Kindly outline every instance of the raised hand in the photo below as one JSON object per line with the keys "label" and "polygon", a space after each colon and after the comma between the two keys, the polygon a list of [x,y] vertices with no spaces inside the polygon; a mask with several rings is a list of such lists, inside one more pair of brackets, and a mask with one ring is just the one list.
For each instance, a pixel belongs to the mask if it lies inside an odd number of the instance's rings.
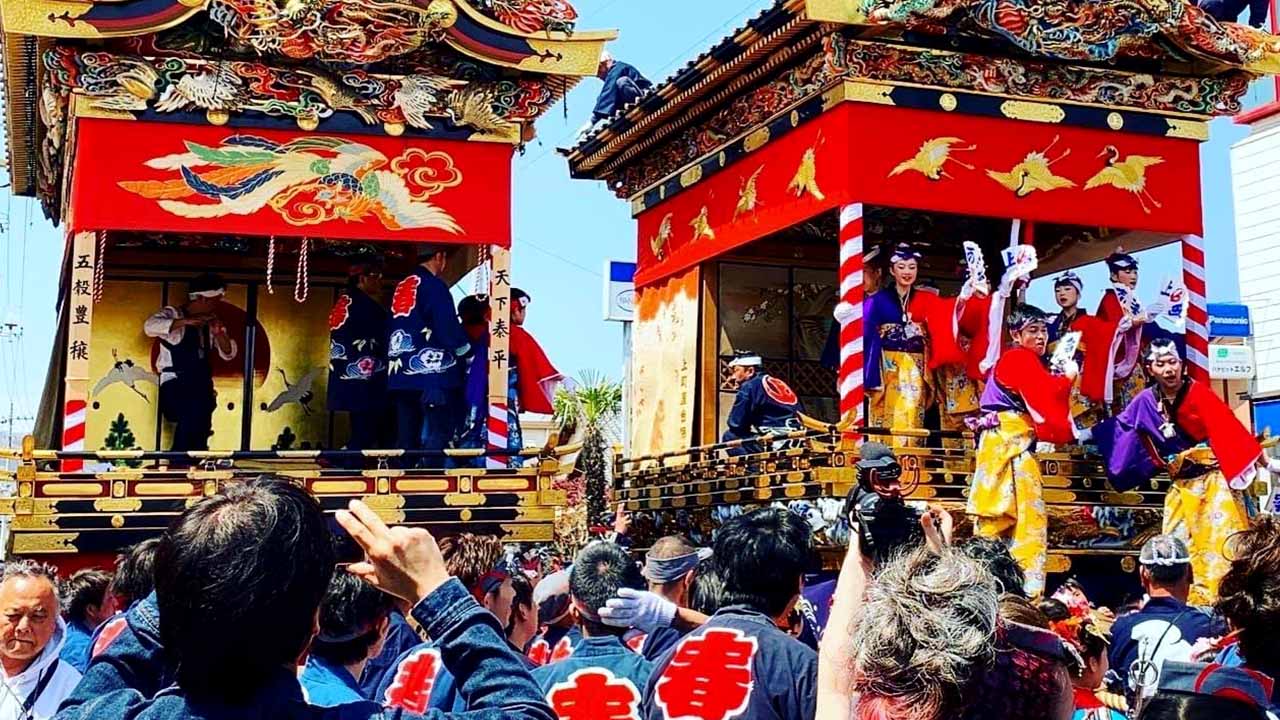
{"label": "raised hand", "polygon": [[388,528],[371,508],[359,500],[351,500],[348,510],[337,512],[336,520],[366,552],[366,561],[348,566],[348,571],[387,593],[411,603],[419,602],[447,582],[450,577],[440,550],[434,537],[425,529],[400,527]]}

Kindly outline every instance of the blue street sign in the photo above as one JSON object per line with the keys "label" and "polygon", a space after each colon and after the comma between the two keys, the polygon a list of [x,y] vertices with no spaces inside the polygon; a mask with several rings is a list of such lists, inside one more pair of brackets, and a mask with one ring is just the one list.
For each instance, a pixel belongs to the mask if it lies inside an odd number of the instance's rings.
{"label": "blue street sign", "polygon": [[633,321],[635,293],[633,280],[636,269],[636,262],[629,262],[608,260],[605,264],[604,293],[604,319],[608,321],[629,322]]}
{"label": "blue street sign", "polygon": [[1250,337],[1252,333],[1250,310],[1246,305],[1235,303],[1208,303],[1209,337]]}

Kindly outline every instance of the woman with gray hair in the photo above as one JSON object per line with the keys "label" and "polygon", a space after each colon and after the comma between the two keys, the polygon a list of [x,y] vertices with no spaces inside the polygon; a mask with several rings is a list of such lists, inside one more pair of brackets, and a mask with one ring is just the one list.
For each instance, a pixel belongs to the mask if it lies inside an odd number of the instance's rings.
{"label": "woman with gray hair", "polygon": [[921,518],[929,545],[897,556],[872,576],[854,531],[840,578],[829,624],[820,652],[817,720],[968,720],[1067,720],[1072,710],[1070,681],[1061,642],[1050,633],[1000,619],[997,581],[981,564],[950,548],[950,517],[937,509]]}

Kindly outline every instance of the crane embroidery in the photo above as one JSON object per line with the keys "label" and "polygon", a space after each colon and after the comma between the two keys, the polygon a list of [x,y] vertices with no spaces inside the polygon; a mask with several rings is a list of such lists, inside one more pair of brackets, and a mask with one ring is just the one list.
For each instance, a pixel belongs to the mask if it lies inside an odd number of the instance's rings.
{"label": "crane embroidery", "polygon": [[1153,156],[1131,155],[1122,159],[1120,151],[1113,145],[1107,145],[1097,157],[1107,157],[1107,166],[1087,181],[1084,189],[1088,190],[1108,186],[1129,192],[1136,196],[1145,214],[1151,214],[1148,202],[1156,208],[1163,207],[1150,193],[1146,185],[1146,168],[1164,163],[1163,157]]}
{"label": "crane embroidery", "polygon": [[1069,156],[1071,151],[1067,149],[1060,156],[1050,159],[1049,154],[1060,140],[1060,136],[1055,136],[1054,140],[1042,151],[1029,152],[1024,159],[1007,172],[987,170],[987,175],[1007,189],[1014,192],[1017,197],[1026,197],[1036,191],[1048,191],[1075,187],[1076,183],[1070,179],[1054,174],[1051,169],[1053,165]]}
{"label": "crane embroidery", "polygon": [[673,232],[672,220],[674,216],[669,212],[663,219],[658,232],[649,242],[650,248],[656,259],[661,260],[664,258],[665,250],[665,246],[671,239]]}
{"label": "crane embroidery", "polygon": [[803,197],[806,193],[819,201],[825,200],[825,195],[819,187],[817,179],[818,168],[817,167],[816,150],[823,143],[820,133],[816,143],[804,152],[799,167],[787,189],[798,197]]}
{"label": "crane embroidery", "polygon": [[703,239],[707,239],[714,240],[716,236],[709,219],[709,212],[708,207],[703,206],[700,213],[690,224],[693,230],[693,242]]}
{"label": "crane embroidery", "polygon": [[946,164],[950,162],[972,171],[974,167],[954,157],[951,153],[977,150],[977,145],[957,146],[965,141],[956,137],[940,137],[924,141],[914,157],[899,164],[888,175],[892,177],[910,171],[919,172],[929,180],[937,181],[943,178],[954,179],[946,170]]}
{"label": "crane embroidery", "polygon": [[736,221],[740,216],[753,213],[759,204],[757,185],[758,178],[764,168],[763,164],[747,179],[744,180],[739,194],[739,198],[735,209],[734,220]]}
{"label": "crane embroidery", "polygon": [[158,202],[161,208],[177,216],[194,219],[209,219],[235,215],[248,216],[269,208],[293,226],[310,226],[334,220],[357,222],[375,219],[389,230],[436,229],[459,235],[464,230],[448,212],[427,200],[436,194],[462,183],[462,174],[448,153],[410,148],[393,160],[368,145],[335,137],[306,137],[280,143],[252,135],[232,135],[215,148],[187,141],[187,152],[160,157],[145,163],[151,169],[177,172],[181,179],[120,182],[124,190]]}

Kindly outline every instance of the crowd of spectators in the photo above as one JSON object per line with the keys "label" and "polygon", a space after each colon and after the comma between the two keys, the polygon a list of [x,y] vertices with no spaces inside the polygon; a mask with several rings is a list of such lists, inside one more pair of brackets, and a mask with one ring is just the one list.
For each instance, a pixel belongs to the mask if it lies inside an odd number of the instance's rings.
{"label": "crowd of spectators", "polygon": [[[837,578],[821,581],[806,519],[781,507],[760,508],[725,521],[709,549],[672,535],[637,554],[621,536],[594,540],[567,559],[522,555],[496,538],[467,534],[436,539],[424,529],[391,528],[358,500],[336,515],[340,533],[305,489],[266,476],[196,503],[159,539],[140,544],[118,558],[112,572],[84,568],[59,581],[54,568],[24,559],[7,562],[0,585],[0,720],[323,718],[454,718],[469,720],[890,720],[1228,720],[1269,718],[1280,696],[1272,679],[1280,668],[1280,522],[1266,515],[1232,541],[1231,565],[1214,608],[1188,606],[1191,572],[1186,545],[1170,535],[1150,538],[1139,557],[1142,593],[1114,610],[1092,604],[1082,584],[1066,581],[1048,598],[1027,598],[1021,569],[998,540],[952,540],[950,516],[937,508],[921,517],[924,542],[876,563],[863,553],[855,531]],[[347,563],[343,547],[357,547],[357,562]]]}

